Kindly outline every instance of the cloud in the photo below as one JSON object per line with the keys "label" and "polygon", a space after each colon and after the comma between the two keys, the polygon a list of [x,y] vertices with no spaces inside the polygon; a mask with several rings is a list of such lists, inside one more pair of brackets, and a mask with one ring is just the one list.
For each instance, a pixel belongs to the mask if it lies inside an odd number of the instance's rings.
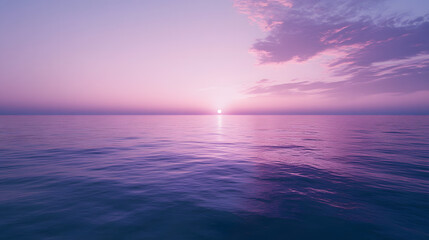
{"label": "cloud", "polygon": [[242,12],[248,14],[250,19],[256,22],[267,31],[267,37],[257,40],[252,47],[251,51],[257,54],[261,64],[279,64],[291,62],[298,62],[305,63],[312,58],[334,52],[336,56],[326,66],[332,77],[342,77],[342,81],[333,82],[328,79],[312,82],[302,78],[299,82],[265,85],[258,84],[248,89],[247,94],[283,94],[297,92],[303,93],[322,92],[331,96],[351,95],[357,97],[371,94],[390,93],[408,93],[423,90],[429,90],[429,15],[419,16],[413,16],[397,12],[386,14],[389,2],[381,0],[327,0],[323,1],[313,0],[276,1],[272,0],[236,0],[236,7]]}
{"label": "cloud", "polygon": [[265,30],[271,30],[275,26],[282,23],[275,17],[282,12],[285,8],[287,9],[293,7],[292,1],[288,0],[235,0],[234,5],[240,12],[249,16],[249,18],[260,26]]}
{"label": "cloud", "polygon": [[259,81],[245,92],[248,94],[277,94],[304,94],[323,93],[333,97],[360,97],[373,94],[394,93],[396,94],[417,92],[423,90],[429,90],[429,55],[419,55],[414,57],[405,59],[373,64],[369,67],[360,69],[343,81],[332,82],[314,81],[315,82],[306,81],[292,82],[294,83],[266,84],[273,82],[266,79]]}

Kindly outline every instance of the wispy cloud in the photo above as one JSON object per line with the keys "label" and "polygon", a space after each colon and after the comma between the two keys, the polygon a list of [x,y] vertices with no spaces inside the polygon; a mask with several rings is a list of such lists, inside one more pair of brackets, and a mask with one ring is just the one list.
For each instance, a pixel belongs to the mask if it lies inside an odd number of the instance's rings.
{"label": "wispy cloud", "polygon": [[249,15],[250,19],[261,25],[267,32],[267,37],[257,40],[252,47],[251,51],[257,54],[261,64],[281,64],[291,62],[300,62],[304,64],[309,60],[315,57],[335,53],[335,57],[328,62],[323,63],[333,78],[342,77],[342,81],[331,82],[327,78],[313,83],[304,78],[294,83],[286,82],[268,85],[258,83],[247,91],[250,94],[289,94],[294,92],[307,93],[320,92],[334,96],[346,95],[359,96],[384,93],[407,93],[429,89],[429,15],[419,16],[412,16],[401,13],[384,14],[383,10],[388,6],[389,2],[380,0],[331,0],[319,1],[315,0],[285,1],[263,0],[237,0],[236,5],[241,11]]}

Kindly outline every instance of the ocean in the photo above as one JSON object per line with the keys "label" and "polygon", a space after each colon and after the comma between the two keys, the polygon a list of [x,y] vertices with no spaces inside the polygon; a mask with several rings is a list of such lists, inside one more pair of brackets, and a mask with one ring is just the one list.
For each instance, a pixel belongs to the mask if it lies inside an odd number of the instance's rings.
{"label": "ocean", "polygon": [[0,116],[0,239],[291,239],[429,239],[429,116],[255,116],[207,115],[203,116]]}

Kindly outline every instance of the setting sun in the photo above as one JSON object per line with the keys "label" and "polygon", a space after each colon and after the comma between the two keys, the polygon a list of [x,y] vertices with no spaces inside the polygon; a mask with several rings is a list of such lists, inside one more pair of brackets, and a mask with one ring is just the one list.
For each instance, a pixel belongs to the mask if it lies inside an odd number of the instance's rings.
{"label": "setting sun", "polygon": [[220,110],[219,108],[217,111],[218,114],[221,114],[222,112],[221,108]]}

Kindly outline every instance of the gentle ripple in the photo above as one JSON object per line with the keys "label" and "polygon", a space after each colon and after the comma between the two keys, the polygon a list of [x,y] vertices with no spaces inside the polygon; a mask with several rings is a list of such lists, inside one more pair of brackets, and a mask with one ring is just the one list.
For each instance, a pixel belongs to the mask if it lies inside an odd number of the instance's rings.
{"label": "gentle ripple", "polygon": [[428,239],[429,193],[429,117],[425,116],[0,116],[0,239]]}

